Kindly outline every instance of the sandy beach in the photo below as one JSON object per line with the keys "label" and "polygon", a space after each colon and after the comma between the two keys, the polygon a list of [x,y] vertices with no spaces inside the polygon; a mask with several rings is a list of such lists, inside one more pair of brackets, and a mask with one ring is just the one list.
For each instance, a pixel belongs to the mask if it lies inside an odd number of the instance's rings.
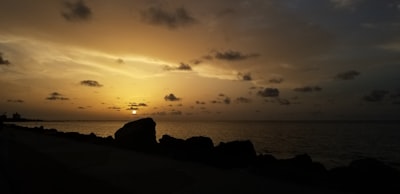
{"label": "sandy beach", "polygon": [[221,169],[195,163],[179,161],[160,156],[121,149],[115,147],[91,144],[58,137],[53,137],[34,133],[27,131],[16,130],[8,126],[1,130],[2,157],[0,182],[2,193],[139,193],[338,193],[329,190],[260,177],[250,174],[244,169]]}

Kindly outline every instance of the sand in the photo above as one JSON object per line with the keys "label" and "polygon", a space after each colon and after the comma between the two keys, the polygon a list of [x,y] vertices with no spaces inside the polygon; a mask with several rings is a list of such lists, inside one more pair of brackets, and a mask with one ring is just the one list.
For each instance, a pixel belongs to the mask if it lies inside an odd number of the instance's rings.
{"label": "sand", "polygon": [[246,169],[221,169],[195,163],[174,160],[170,158],[107,146],[85,143],[59,137],[55,137],[14,129],[10,127],[5,127],[0,132],[1,157],[0,190],[2,194],[11,193],[117,193],[216,193],[264,193],[342,193],[314,187],[260,177],[249,173]]}

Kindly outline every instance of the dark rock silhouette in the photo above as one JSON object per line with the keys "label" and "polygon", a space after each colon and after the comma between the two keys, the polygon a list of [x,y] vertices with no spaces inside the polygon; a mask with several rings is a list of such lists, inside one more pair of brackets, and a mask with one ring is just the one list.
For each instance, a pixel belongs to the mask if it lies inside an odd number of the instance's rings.
{"label": "dark rock silhouette", "polygon": [[163,135],[161,139],[159,139],[159,142],[160,148],[162,151],[162,152],[167,154],[175,158],[181,158],[185,153],[185,140],[172,137],[172,136],[167,135]]}
{"label": "dark rock silhouette", "polygon": [[163,135],[161,139],[159,139],[159,144],[162,151],[175,158],[180,159],[196,161],[205,162],[210,162],[212,155],[214,146],[211,138],[202,136],[192,137],[185,140],[172,137],[168,135]]}
{"label": "dark rock silhouette", "polygon": [[141,151],[150,151],[155,150],[157,145],[156,138],[156,132],[155,128],[156,124],[152,118],[144,118],[134,121],[130,122],[126,124],[115,132],[115,140],[117,144],[127,148],[129,148]]}
{"label": "dark rock silhouette", "polygon": [[253,145],[251,141],[247,140],[245,141],[234,141],[225,143],[221,142],[214,150],[215,157],[215,161],[216,165],[222,167],[226,168],[239,167],[246,167],[256,159],[256,153]]}
{"label": "dark rock silhouette", "polygon": [[330,178],[331,182],[336,184],[339,189],[348,190],[358,193],[400,193],[400,172],[393,168],[376,159],[370,158],[365,158],[363,159],[355,160],[351,162],[349,166],[345,167],[338,167],[330,170]]}
{"label": "dark rock silhouette", "polygon": [[2,124],[7,127],[11,127],[14,130],[25,130],[40,134],[71,139],[77,141],[134,149],[140,151],[150,152],[154,154],[161,153],[165,155],[176,159],[200,162],[223,168],[246,168],[257,175],[272,178],[277,178],[302,184],[311,185],[319,187],[325,187],[336,190],[354,193],[400,193],[400,172],[396,169],[391,167],[376,159],[370,158],[366,158],[352,161],[348,166],[334,168],[328,171],[322,164],[312,161],[311,157],[306,154],[298,155],[292,158],[286,159],[277,159],[273,155],[265,154],[257,156],[251,141],[237,141],[222,143],[214,147],[212,140],[208,137],[192,137],[185,140],[172,137],[168,135],[163,135],[158,144],[155,139],[155,122],[150,118],[146,118],[124,124],[124,126],[115,133],[115,139],[110,136],[105,138],[99,137],[92,133],[87,135],[74,132],[61,132],[54,129],[45,129],[41,127],[28,128],[10,124]]}

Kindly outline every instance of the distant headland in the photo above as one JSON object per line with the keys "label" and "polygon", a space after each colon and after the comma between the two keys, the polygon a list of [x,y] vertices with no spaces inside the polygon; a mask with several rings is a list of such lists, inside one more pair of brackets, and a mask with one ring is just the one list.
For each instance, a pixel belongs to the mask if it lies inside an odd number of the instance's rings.
{"label": "distant headland", "polygon": [[25,122],[38,121],[42,121],[44,120],[34,119],[30,119],[22,117],[18,112],[15,113],[11,116],[13,117],[9,117],[8,118],[7,113],[3,113],[0,117],[0,122]]}

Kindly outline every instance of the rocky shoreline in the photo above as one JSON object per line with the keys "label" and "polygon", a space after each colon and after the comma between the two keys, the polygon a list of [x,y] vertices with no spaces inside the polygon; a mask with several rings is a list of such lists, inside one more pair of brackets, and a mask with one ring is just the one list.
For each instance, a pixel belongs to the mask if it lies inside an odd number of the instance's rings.
{"label": "rocky shoreline", "polygon": [[99,137],[92,133],[88,135],[82,134],[75,132],[62,132],[55,129],[45,129],[41,127],[30,128],[7,124],[7,126],[16,130],[24,130],[48,136],[60,137],[82,142],[115,147],[158,155],[179,160],[197,162],[216,167],[226,169],[244,169],[253,174],[258,176],[288,181],[298,184],[302,184],[326,188],[339,191],[355,193],[398,193],[400,190],[400,172],[396,169],[387,165],[377,159],[367,158],[353,161],[348,165],[327,170],[323,164],[313,161],[309,155],[305,154],[295,156],[289,159],[278,159],[271,155],[257,155],[251,141],[244,141],[222,142],[217,145],[208,137],[192,137],[184,140],[173,137],[166,134],[157,142],[156,137],[156,123],[150,118],[139,119],[126,124],[120,129],[116,131],[115,138],[110,136],[105,138]]}

